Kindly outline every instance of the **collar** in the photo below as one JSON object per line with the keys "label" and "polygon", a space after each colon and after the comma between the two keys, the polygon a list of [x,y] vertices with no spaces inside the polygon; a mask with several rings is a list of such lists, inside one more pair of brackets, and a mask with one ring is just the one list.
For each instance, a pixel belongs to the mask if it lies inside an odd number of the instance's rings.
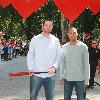
{"label": "collar", "polygon": [[43,38],[51,38],[52,35],[49,33],[48,37],[45,37],[43,34],[43,32],[39,35]]}

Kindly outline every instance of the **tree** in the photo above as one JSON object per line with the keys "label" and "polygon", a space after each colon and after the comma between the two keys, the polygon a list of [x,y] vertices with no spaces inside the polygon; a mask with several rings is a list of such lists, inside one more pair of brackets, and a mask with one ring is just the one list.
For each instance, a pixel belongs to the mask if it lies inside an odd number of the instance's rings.
{"label": "tree", "polygon": [[[54,22],[54,27],[52,33],[53,34],[59,38],[61,41],[62,37],[62,34],[64,34],[67,27],[69,26],[73,26],[77,28],[79,33],[79,37],[81,40],[83,32],[92,32],[92,33],[96,38],[100,38],[100,25],[99,27],[100,19],[100,14],[95,15],[88,9],[87,9],[72,23],[69,22],[67,18],[64,17],[58,9],[54,3],[53,0],[48,0],[48,2],[40,8],[28,18],[26,19],[28,20],[24,20],[12,6],[12,5],[7,6],[9,7],[4,8],[0,7],[0,31],[2,31],[6,34],[4,38],[7,40],[9,40],[12,36],[17,38],[25,36],[27,37],[27,40],[30,40],[33,36],[38,34],[41,33],[41,23],[43,19],[47,18],[51,18]],[[64,18],[64,22],[63,20]],[[62,29],[63,27],[63,31]]]}
{"label": "tree", "polygon": [[64,27],[71,26],[73,26],[77,28],[78,30],[79,35],[79,39],[82,40],[83,36],[83,32],[88,32],[92,33],[93,37],[96,38],[100,38],[100,24],[99,26],[100,20],[100,13],[99,13],[96,15],[93,14],[90,9],[87,8],[73,23],[70,23],[67,19],[66,17],[65,20],[64,24],[65,22]]}

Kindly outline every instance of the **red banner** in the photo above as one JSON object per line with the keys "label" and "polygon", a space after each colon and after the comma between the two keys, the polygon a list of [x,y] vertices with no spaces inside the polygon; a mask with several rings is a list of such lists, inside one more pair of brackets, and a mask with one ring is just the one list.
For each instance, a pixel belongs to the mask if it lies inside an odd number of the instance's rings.
{"label": "red banner", "polygon": [[[99,13],[100,11],[100,0],[54,0],[54,2],[58,8],[70,22],[73,22],[86,8],[86,7],[90,8],[91,11],[95,14]],[[0,6],[2,6],[4,8],[10,4],[10,1],[13,6],[24,19],[25,19],[30,16],[30,15],[36,11],[45,4],[48,0],[0,0]]]}
{"label": "red banner", "polygon": [[58,8],[70,22],[73,22],[86,8],[87,4],[86,0],[54,0],[54,2]]}
{"label": "red banner", "polygon": [[0,0],[0,6],[2,6],[4,8],[10,4],[10,0]]}
{"label": "red banner", "polygon": [[43,7],[43,3],[44,4],[49,0],[11,0],[11,3],[13,6],[24,19],[25,19],[30,16],[33,12],[37,11],[42,5]]}
{"label": "red banner", "polygon": [[100,0],[88,0],[88,6],[93,13],[96,14],[100,12]]}

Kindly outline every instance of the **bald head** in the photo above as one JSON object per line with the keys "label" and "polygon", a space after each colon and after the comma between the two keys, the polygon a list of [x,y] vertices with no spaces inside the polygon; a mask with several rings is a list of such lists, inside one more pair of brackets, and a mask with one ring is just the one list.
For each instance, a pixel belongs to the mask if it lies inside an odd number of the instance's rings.
{"label": "bald head", "polygon": [[77,29],[74,27],[70,27],[67,29],[67,33],[69,33],[70,30],[75,30],[77,33]]}
{"label": "bald head", "polygon": [[76,41],[77,40],[78,32],[77,34],[77,29],[74,27],[69,27],[67,31],[67,34],[71,42],[72,41]]}

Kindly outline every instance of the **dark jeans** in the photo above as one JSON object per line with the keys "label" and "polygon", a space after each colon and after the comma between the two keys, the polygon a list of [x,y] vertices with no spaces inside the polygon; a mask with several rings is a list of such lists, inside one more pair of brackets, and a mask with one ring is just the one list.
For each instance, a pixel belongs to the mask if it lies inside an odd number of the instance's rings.
{"label": "dark jeans", "polygon": [[94,86],[94,79],[96,71],[96,67],[97,63],[95,62],[90,62],[90,76],[89,85],[90,87]]}
{"label": "dark jeans", "polygon": [[53,100],[54,95],[55,81],[55,77],[56,76],[43,78],[35,76],[31,76],[30,79],[30,100],[37,100],[38,93],[41,87],[43,86],[44,87],[46,100]]}
{"label": "dark jeans", "polygon": [[85,100],[84,95],[85,97],[85,88],[84,81],[70,81],[64,80],[64,100],[71,100],[72,91],[75,86],[76,96],[77,94],[77,100]]}

